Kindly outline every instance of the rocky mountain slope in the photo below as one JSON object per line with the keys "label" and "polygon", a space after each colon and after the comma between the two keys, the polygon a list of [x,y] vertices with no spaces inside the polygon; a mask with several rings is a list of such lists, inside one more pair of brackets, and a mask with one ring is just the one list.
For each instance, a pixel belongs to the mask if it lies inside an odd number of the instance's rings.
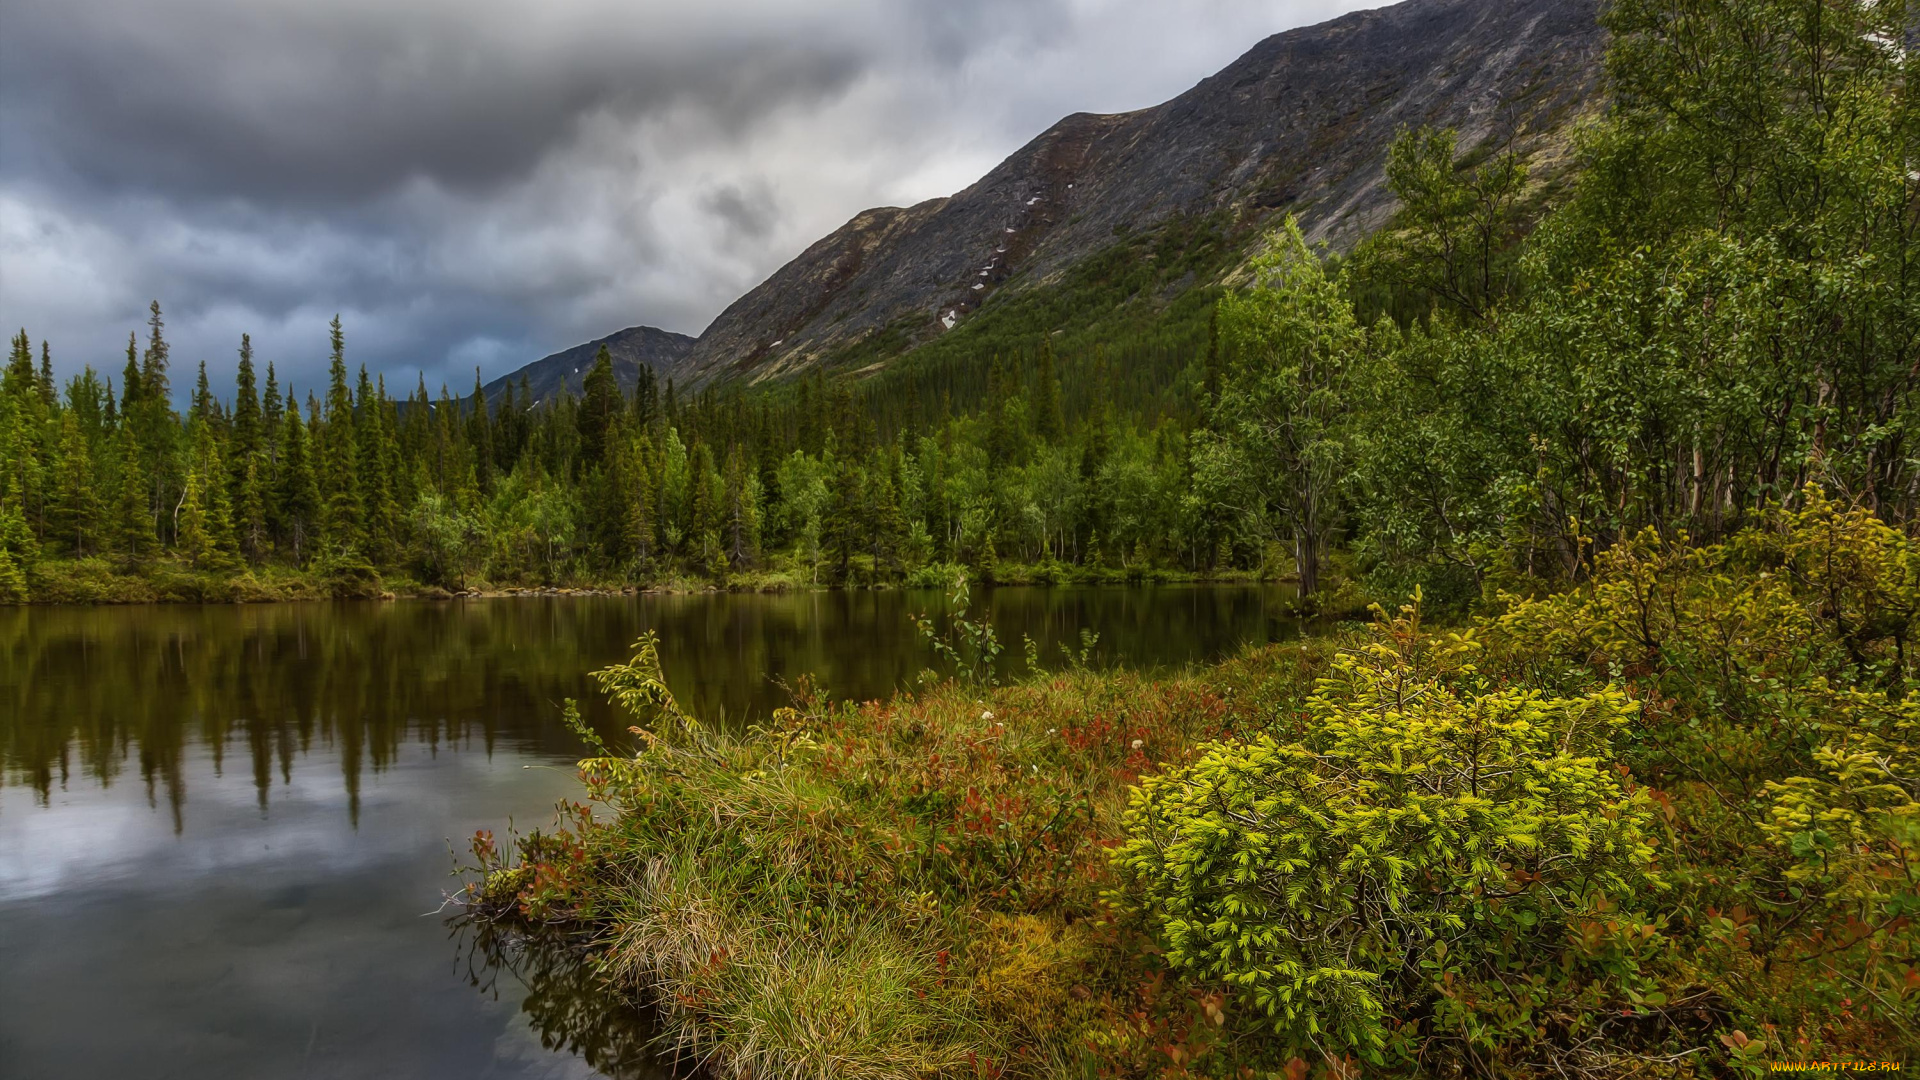
{"label": "rocky mountain slope", "polygon": [[1243,244],[1292,211],[1312,238],[1342,249],[1390,216],[1394,205],[1382,178],[1387,147],[1402,126],[1454,126],[1466,151],[1493,139],[1529,157],[1536,176],[1552,176],[1563,161],[1571,121],[1595,103],[1604,42],[1596,21],[1598,0],[1409,0],[1269,37],[1217,74],[1163,105],[1124,114],[1067,116],[973,185],[949,198],[865,211],[811,247],[719,315],[674,368],[683,385],[780,378],[829,361],[883,332],[903,350],[955,328],[1004,295],[1045,287],[1069,268],[1127,236],[1212,214]]}
{"label": "rocky mountain slope", "polygon": [[582,381],[601,344],[607,345],[617,380],[623,389],[631,391],[638,381],[641,366],[652,368],[662,381],[676,373],[697,339],[650,326],[636,326],[551,354],[484,385],[483,389],[489,402],[497,403],[509,385],[517,389],[524,375],[535,401],[545,401],[563,390],[578,394],[582,389]]}

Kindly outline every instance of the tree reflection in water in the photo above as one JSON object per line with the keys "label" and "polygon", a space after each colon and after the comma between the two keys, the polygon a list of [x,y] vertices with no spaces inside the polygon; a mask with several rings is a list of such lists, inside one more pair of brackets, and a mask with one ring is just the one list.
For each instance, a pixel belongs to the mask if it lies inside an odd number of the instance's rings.
{"label": "tree reflection in water", "polygon": [[462,913],[449,918],[448,924],[461,953],[469,983],[482,993],[496,997],[502,975],[521,981],[527,991],[521,1007],[545,1049],[573,1053],[601,1074],[619,1080],[665,1080],[692,1075],[692,1068],[678,1069],[656,1057],[658,1029],[648,1011],[627,1001],[623,995],[609,989],[588,956],[583,939],[557,931],[530,933]]}

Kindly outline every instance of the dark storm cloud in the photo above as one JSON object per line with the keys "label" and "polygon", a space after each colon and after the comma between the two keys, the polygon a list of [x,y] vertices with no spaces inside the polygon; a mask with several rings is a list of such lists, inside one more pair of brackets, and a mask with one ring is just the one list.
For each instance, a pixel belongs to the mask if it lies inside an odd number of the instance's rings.
{"label": "dark storm cloud", "polygon": [[166,306],[179,358],[227,373],[240,331],[304,385],[314,382],[331,314],[341,313],[353,355],[410,387],[415,368],[458,387],[589,337],[643,321],[694,334],[733,298],[855,211],[884,202],[908,202],[960,188],[1066,111],[1146,106],[1187,87],[1269,32],[1359,5],[1349,0],[1203,0],[1175,5],[1141,0],[732,0],[702,4],[586,0],[8,0],[0,30],[0,319],[52,341],[58,367],[110,366],[152,297]]}
{"label": "dark storm cloud", "polygon": [[868,62],[856,41],[711,32],[698,41],[669,42],[618,24],[598,30],[586,19],[552,21],[548,34],[481,33],[486,8],[243,4],[15,0],[8,15],[0,92],[8,102],[5,166],[101,186],[181,195],[323,202],[364,199],[417,177],[454,189],[481,189],[517,178],[574,135],[582,119],[600,112],[627,119],[690,103],[721,132],[736,132],[776,104],[816,99],[842,89]]}
{"label": "dark storm cloud", "polygon": [[728,225],[731,232],[739,239],[749,241],[762,241],[771,235],[777,221],[778,209],[777,201],[767,185],[757,185],[750,191],[733,184],[723,184],[708,192],[702,200],[703,207]]}

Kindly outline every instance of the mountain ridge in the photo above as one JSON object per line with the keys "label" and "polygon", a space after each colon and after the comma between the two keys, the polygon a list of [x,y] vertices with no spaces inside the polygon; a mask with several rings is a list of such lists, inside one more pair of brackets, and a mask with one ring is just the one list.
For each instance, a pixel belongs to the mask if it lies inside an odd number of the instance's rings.
{"label": "mountain ridge", "polygon": [[796,375],[883,333],[897,333],[909,350],[963,323],[1001,292],[1035,288],[1120,238],[1188,215],[1225,214],[1242,238],[1295,213],[1309,239],[1342,250],[1392,214],[1383,168],[1388,145],[1401,126],[1453,126],[1468,153],[1491,139],[1506,140],[1548,180],[1561,171],[1569,125],[1596,97],[1603,43],[1595,0],[1408,0],[1269,36],[1220,71],[1163,104],[1120,114],[1073,113],[1045,130],[963,191],[906,207],[870,207],[812,245],[722,312],[702,333],[676,373],[685,386],[737,380],[754,383]]}
{"label": "mountain ridge", "polygon": [[[1386,221],[1397,207],[1383,176],[1388,146],[1404,126],[1452,126],[1466,156],[1503,144],[1528,162],[1537,185],[1553,185],[1567,172],[1571,125],[1597,102],[1604,41],[1596,0],[1407,0],[1270,35],[1185,92],[1155,106],[1119,113],[1073,112],[1047,128],[962,191],[906,206],[876,206],[856,213],[730,304],[696,338],[635,326],[545,357],[485,385],[490,400],[525,374],[537,401],[565,389],[575,393],[599,343],[608,342],[622,386],[632,388],[641,362],[688,389],[724,382],[763,383],[860,356],[862,372],[875,370],[1016,297],[1033,295],[1117,244],[1186,220],[1209,219],[1225,250],[1206,272],[1237,264],[1287,213],[1295,215],[1308,239],[1340,252]],[[1188,275],[1175,290],[1213,284]]]}
{"label": "mountain ridge", "polygon": [[509,386],[517,388],[522,379],[526,379],[533,404],[549,400],[559,392],[581,393],[583,378],[602,344],[608,347],[616,378],[623,390],[631,392],[638,381],[641,366],[651,368],[663,380],[672,377],[697,338],[647,325],[628,327],[551,354],[483,384],[482,390],[488,402],[497,404]]}

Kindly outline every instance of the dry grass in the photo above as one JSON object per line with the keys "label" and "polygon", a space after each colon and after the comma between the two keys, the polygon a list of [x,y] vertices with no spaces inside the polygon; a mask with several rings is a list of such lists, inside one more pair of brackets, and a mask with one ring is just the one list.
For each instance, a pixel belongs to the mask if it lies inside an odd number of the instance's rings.
{"label": "dry grass", "polygon": [[[1205,1053],[1210,1031],[1200,997],[1162,992],[1163,973],[1149,940],[1116,917],[1101,897],[1112,885],[1108,855],[1131,784],[1211,736],[1289,721],[1324,650],[1262,653],[1203,675],[1154,680],[1122,673],[1071,672],[992,690],[951,683],[882,703],[832,705],[805,699],[747,738],[727,736],[679,719],[657,718],[640,754],[593,763],[585,771],[595,795],[616,812],[579,829],[582,867],[562,867],[513,882],[517,909],[542,919],[588,920],[605,929],[598,959],[611,987],[657,1003],[669,1042],[717,1075],[744,1077],[1124,1076]],[[546,841],[546,857],[571,848]]]}

